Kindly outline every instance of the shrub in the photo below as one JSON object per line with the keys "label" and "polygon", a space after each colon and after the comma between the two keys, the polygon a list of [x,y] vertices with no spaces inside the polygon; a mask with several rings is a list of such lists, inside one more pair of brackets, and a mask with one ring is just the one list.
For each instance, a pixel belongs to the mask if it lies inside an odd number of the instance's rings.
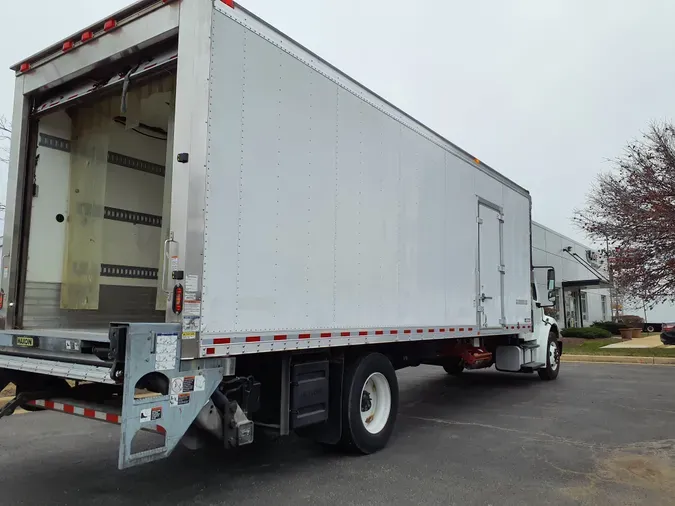
{"label": "shrub", "polygon": [[638,316],[629,315],[625,315],[621,317],[623,324],[631,328],[643,328],[644,319]]}
{"label": "shrub", "polygon": [[609,331],[613,335],[620,335],[620,329],[627,328],[626,324],[608,321],[603,322],[594,322],[591,327],[603,329]]}
{"label": "shrub", "polygon": [[599,339],[608,338],[612,335],[610,331],[596,326],[590,326],[592,327],[578,328],[567,328],[562,330],[563,337],[573,337],[591,339]]}

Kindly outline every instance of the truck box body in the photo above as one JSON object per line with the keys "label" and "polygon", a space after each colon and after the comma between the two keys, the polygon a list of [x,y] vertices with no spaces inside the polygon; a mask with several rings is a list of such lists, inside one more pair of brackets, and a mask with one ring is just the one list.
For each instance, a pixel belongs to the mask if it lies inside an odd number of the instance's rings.
{"label": "truck box body", "polygon": [[[143,0],[17,64],[0,304],[6,328],[0,331],[0,389],[14,382],[18,396],[0,410],[0,419],[19,407],[56,410],[120,425],[119,468],[124,468],[167,457],[180,441],[191,447],[219,442],[227,449],[254,441],[254,426],[285,436],[293,431],[329,445],[341,442],[366,454],[383,448],[393,431],[398,404],[397,369],[423,364],[442,366],[448,374],[489,367],[508,372],[537,373],[546,381],[557,378],[561,350],[556,322],[545,316],[532,271],[545,268],[548,291],[555,286],[555,270],[531,265],[529,193],[230,0]],[[153,449],[133,442],[146,431],[164,436]]]}
{"label": "truck box body", "polygon": [[[145,57],[126,66],[101,50],[96,62],[87,43],[18,74],[17,104],[37,94],[14,121],[25,129],[28,148],[23,153],[15,146],[8,203],[25,201],[7,213],[3,288],[11,305],[5,304],[8,326],[44,332],[50,329],[106,329],[111,321],[179,321],[184,329],[183,358],[377,342],[500,334],[531,326],[530,285],[530,198],[527,192],[240,7],[233,8],[223,1],[195,0],[191,2],[139,2],[140,15],[97,40],[111,44],[111,51],[133,48]],[[172,288],[181,285],[185,305],[179,317],[165,301]],[[143,40],[142,29],[151,26],[154,39]],[[26,181],[35,170],[32,195]]]}

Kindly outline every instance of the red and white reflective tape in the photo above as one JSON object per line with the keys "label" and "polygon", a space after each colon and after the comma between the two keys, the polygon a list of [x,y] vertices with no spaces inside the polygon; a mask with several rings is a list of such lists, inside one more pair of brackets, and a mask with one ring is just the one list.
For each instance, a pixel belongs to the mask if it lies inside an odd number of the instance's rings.
{"label": "red and white reflective tape", "polygon": [[36,400],[34,401],[28,401],[26,404],[46,409],[98,420],[114,424],[121,424],[120,415],[113,413],[108,413],[92,409],[49,400]]}
{"label": "red and white reflective tape", "polygon": [[281,345],[304,347],[309,340],[317,347],[356,344],[367,342],[399,342],[436,339],[461,338],[474,338],[484,336],[532,332],[532,324],[519,324],[507,325],[500,329],[482,330],[478,326],[428,327],[368,329],[350,330],[324,330],[304,331],[289,333],[263,333],[255,335],[243,335],[221,336],[204,335],[201,339],[200,356],[204,357],[228,354],[231,347],[241,348],[241,346],[270,344],[272,349],[281,349]]}

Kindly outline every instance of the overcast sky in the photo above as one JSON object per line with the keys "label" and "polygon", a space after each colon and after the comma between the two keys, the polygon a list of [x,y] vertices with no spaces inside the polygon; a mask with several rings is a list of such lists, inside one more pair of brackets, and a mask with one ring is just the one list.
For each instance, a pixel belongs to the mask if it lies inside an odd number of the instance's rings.
{"label": "overcast sky", "polygon": [[[406,0],[246,0],[243,5],[437,131],[531,191],[534,203],[534,219],[574,238],[586,240],[570,222],[573,209],[583,204],[585,193],[597,172],[611,168],[606,160],[620,153],[623,145],[641,132],[652,119],[672,119],[675,114],[675,79],[675,35],[672,28],[675,6],[673,0],[484,0],[480,1],[432,0],[413,2]],[[26,0],[18,2],[3,1],[0,29],[4,42],[0,55],[0,114],[11,115],[14,74],[4,68],[130,3],[126,0]],[[4,195],[5,167],[0,174],[0,193]]]}

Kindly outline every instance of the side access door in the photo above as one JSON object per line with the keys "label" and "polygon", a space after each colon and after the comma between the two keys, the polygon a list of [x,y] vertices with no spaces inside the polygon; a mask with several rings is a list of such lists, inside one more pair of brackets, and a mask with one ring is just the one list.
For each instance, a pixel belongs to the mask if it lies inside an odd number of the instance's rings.
{"label": "side access door", "polygon": [[479,198],[478,211],[478,262],[477,285],[477,303],[478,323],[481,328],[501,328],[505,323],[504,316],[503,293],[505,267],[503,263],[503,228],[504,216],[500,207]]}

